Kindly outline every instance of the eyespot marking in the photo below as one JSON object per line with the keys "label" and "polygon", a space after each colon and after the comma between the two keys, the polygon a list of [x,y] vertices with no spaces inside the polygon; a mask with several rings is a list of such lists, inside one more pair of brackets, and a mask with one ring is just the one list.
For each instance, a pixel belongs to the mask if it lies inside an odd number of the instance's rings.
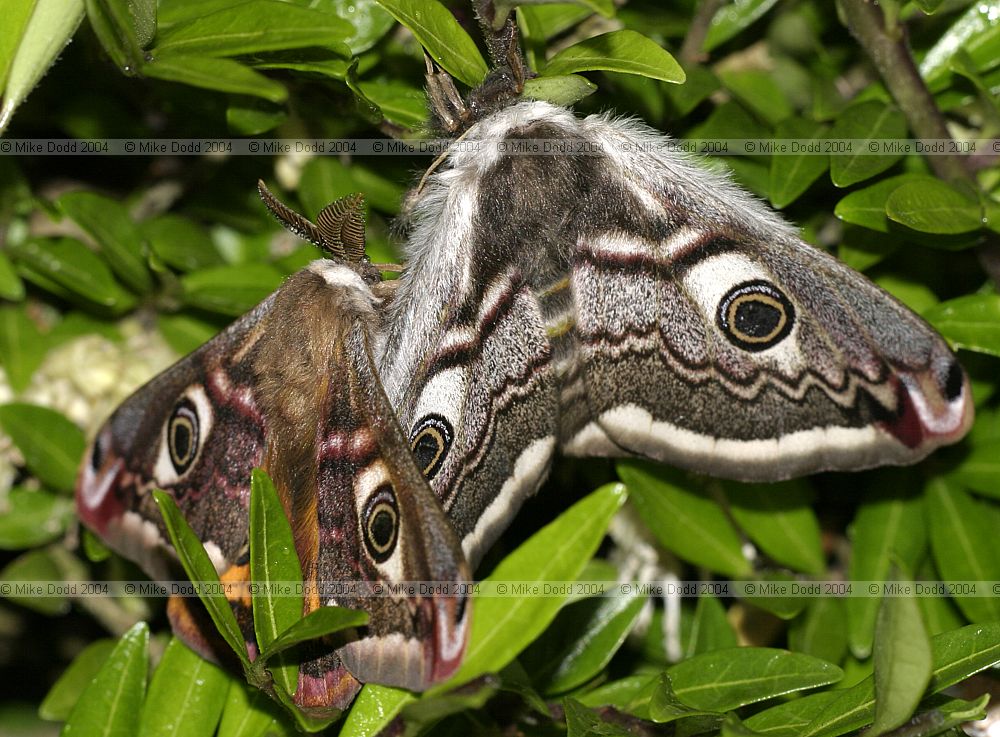
{"label": "eyespot marking", "polygon": [[167,432],[167,442],[170,459],[176,473],[181,477],[190,467],[197,455],[199,444],[199,420],[196,405],[185,396],[176,405],[168,421]]}
{"label": "eyespot marking", "polygon": [[386,483],[378,487],[366,506],[364,517],[365,542],[372,557],[379,564],[383,563],[391,557],[395,548],[399,531],[399,513],[395,494],[390,484]]}
{"label": "eyespot marking", "polygon": [[429,414],[418,421],[414,427],[411,436],[411,450],[416,458],[417,464],[423,474],[428,480],[433,478],[441,468],[453,441],[453,428],[446,418],[437,414]]}
{"label": "eyespot marking", "polygon": [[740,284],[728,291],[720,301],[717,317],[717,325],[731,343],[742,349],[753,352],[762,351],[779,343],[791,332],[795,318],[794,307],[786,295],[769,282],[761,279]]}

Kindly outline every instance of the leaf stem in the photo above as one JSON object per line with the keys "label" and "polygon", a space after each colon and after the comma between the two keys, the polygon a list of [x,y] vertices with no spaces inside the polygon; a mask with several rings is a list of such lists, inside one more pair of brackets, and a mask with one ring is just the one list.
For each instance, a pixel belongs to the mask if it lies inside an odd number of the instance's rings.
{"label": "leaf stem", "polygon": [[702,50],[712,20],[719,9],[723,4],[723,0],[700,0],[678,55],[681,62],[685,64],[700,62],[705,56]]}

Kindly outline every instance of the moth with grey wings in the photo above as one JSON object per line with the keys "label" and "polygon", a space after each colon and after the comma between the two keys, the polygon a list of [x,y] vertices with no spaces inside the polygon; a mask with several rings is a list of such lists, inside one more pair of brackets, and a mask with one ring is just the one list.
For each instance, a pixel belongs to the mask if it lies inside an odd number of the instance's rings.
{"label": "moth with grey wings", "polygon": [[475,564],[545,477],[554,454],[649,457],[699,472],[746,481],[774,481],[815,472],[911,463],[964,435],[974,417],[967,376],[945,343],[924,321],[870,281],[799,238],[793,228],[727,179],[669,148],[663,135],[633,121],[602,115],[580,119],[567,109],[536,101],[517,101],[471,126],[456,149],[410,198],[407,270],[388,312],[387,332],[378,361],[384,384],[422,467],[461,537],[468,560]]}
{"label": "moth with grey wings", "polygon": [[[377,281],[358,254],[357,235],[329,210],[313,224],[272,200],[269,205],[294,232],[327,247],[355,243],[334,261],[316,262],[210,343],[148,384],[119,409],[100,433],[82,470],[77,494],[81,518],[127,555],[150,564],[165,538],[148,492],[158,486],[172,493],[227,575],[244,579],[249,471],[262,464],[273,476],[288,510],[305,570],[317,580],[462,580],[467,574],[462,552],[474,564],[544,480],[554,454],[650,457],[702,472],[740,479],[773,480],[819,471],[913,462],[962,436],[973,420],[968,380],[945,343],[918,317],[862,276],[802,241],[790,226],[727,180],[664,146],[665,137],[635,122],[602,115],[583,118],[551,104],[474,95],[464,111],[445,76],[434,72],[428,83],[441,120],[462,132],[466,145],[445,155],[408,198],[406,270],[392,288]],[[459,599],[399,597],[383,605],[350,601],[310,602],[364,605],[372,617],[357,641],[304,663],[295,700],[309,708],[341,708],[365,680],[419,689],[446,678],[461,658],[471,612]],[[173,617],[177,633],[193,643],[199,630],[182,613]]]}

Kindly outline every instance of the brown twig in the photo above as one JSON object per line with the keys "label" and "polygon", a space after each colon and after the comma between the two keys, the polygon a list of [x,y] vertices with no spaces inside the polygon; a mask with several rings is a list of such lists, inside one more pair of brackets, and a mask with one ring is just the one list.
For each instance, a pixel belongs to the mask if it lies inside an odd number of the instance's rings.
{"label": "brown twig", "polygon": [[725,0],[700,0],[678,55],[681,62],[685,64],[703,61],[705,55],[702,50],[712,20],[719,9],[723,4]]}
{"label": "brown twig", "polygon": [[[916,137],[923,139],[951,139],[945,121],[918,71],[906,42],[904,25],[897,23],[887,30],[882,9],[869,0],[838,0],[849,30],[870,58],[908,122],[910,128]],[[930,166],[939,177],[953,181],[971,181],[972,175],[963,157],[946,154],[929,157]]]}

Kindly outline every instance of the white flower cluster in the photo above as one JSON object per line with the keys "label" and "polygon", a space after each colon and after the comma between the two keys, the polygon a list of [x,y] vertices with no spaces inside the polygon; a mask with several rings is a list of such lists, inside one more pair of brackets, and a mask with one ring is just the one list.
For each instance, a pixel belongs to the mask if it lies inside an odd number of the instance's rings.
{"label": "white flower cluster", "polygon": [[[153,376],[171,364],[177,357],[157,332],[142,325],[138,319],[128,317],[117,325],[124,340],[113,341],[101,335],[91,334],[75,338],[52,349],[34,374],[28,388],[19,396],[15,396],[4,372],[0,368],[0,403],[22,401],[51,408],[61,413],[84,430],[88,438],[92,438],[103,421],[127,396]],[[8,491],[24,459],[7,435],[0,433],[0,495]]]}

